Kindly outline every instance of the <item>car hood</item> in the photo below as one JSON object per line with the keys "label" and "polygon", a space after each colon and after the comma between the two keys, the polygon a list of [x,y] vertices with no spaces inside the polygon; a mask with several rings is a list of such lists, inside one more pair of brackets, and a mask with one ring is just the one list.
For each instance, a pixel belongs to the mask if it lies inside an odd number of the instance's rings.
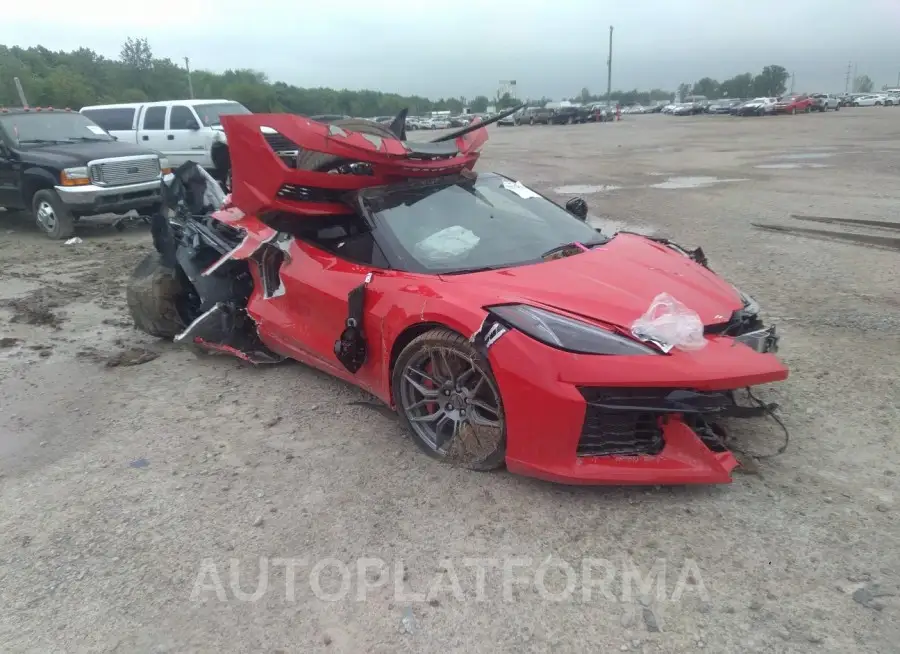
{"label": "car hood", "polygon": [[37,145],[32,147],[22,148],[23,152],[28,151],[28,160],[39,160],[64,167],[84,166],[90,161],[98,159],[153,154],[159,154],[154,151],[131,143],[117,141],[89,142],[80,142],[50,145]]}
{"label": "car hood", "polygon": [[462,285],[461,293],[482,306],[506,303],[522,303],[553,308],[609,324],[629,329],[634,320],[646,312],[654,298],[661,293],[668,293],[699,314],[705,326],[727,321],[735,310],[742,308],[744,302],[735,288],[712,272],[671,248],[637,235],[619,234],[607,243],[580,254],[542,263],[493,271],[444,276],[442,280],[452,285]]}

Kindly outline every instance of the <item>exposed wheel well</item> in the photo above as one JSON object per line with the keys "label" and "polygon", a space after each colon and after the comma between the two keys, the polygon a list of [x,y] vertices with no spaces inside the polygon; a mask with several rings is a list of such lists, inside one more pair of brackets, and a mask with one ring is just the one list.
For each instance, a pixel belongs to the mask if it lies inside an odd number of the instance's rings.
{"label": "exposed wheel well", "polygon": [[39,176],[29,175],[23,180],[22,191],[22,199],[26,210],[30,210],[32,202],[33,196],[40,190],[53,188],[53,184],[48,180]]}

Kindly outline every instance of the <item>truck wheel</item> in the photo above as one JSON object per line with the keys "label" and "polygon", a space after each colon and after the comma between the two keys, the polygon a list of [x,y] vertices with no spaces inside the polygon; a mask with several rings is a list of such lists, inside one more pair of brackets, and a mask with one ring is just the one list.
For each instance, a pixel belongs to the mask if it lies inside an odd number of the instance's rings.
{"label": "truck wheel", "polygon": [[162,338],[171,339],[186,328],[177,309],[177,303],[183,292],[181,285],[173,269],[164,265],[159,253],[153,252],[145,257],[134,270],[126,286],[126,300],[129,311],[136,327],[150,335]]}
{"label": "truck wheel", "polygon": [[48,236],[53,239],[69,239],[74,233],[74,218],[69,210],[62,202],[55,190],[51,189],[43,189],[35,193],[32,200],[32,208],[33,216],[38,227]]}

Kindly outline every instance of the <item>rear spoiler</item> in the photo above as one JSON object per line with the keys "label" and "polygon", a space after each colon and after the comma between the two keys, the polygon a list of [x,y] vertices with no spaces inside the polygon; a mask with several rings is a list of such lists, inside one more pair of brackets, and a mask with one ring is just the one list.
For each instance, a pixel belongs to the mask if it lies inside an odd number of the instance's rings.
{"label": "rear spoiler", "polygon": [[[348,213],[348,206],[340,199],[348,192],[412,178],[424,178],[455,174],[473,167],[488,136],[483,124],[444,142],[413,142],[345,130],[337,125],[320,123],[308,118],[290,114],[222,115],[222,124],[227,136],[232,168],[232,204],[245,213],[257,215],[271,210],[319,216]],[[332,155],[346,162],[367,164],[372,174],[336,174],[291,168],[270,144],[274,132],[280,135],[278,150],[314,151]],[[290,148],[284,147],[282,138],[290,142]]]}

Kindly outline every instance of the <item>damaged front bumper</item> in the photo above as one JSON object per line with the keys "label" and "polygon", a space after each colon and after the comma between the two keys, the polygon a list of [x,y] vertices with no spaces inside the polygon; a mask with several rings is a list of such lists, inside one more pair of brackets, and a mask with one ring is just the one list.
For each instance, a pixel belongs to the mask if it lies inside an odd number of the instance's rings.
{"label": "damaged front bumper", "polygon": [[[503,398],[507,427],[507,468],[512,472],[568,484],[654,485],[728,483],[738,462],[727,446],[719,419],[759,417],[772,410],[774,406],[739,406],[736,390],[786,379],[789,371],[769,350],[761,354],[770,335],[744,342],[729,336],[708,333],[706,347],[696,352],[644,357],[586,356],[563,352],[536,343],[525,334],[512,330],[494,343],[488,354]],[[547,374],[534,375],[536,368]]]}

